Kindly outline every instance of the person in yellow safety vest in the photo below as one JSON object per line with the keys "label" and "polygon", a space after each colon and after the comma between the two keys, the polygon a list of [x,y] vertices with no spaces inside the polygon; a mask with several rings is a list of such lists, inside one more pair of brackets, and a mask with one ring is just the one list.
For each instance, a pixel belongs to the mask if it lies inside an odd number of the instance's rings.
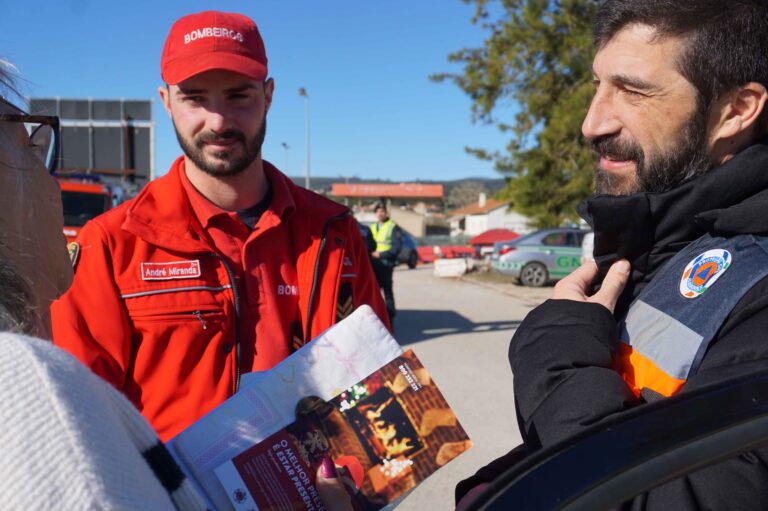
{"label": "person in yellow safety vest", "polygon": [[385,203],[376,203],[375,212],[378,221],[370,227],[376,244],[376,249],[371,255],[371,260],[379,286],[383,292],[391,326],[394,325],[393,320],[396,313],[393,289],[393,272],[399,261],[399,255],[402,244],[402,234],[400,228],[389,217]]}

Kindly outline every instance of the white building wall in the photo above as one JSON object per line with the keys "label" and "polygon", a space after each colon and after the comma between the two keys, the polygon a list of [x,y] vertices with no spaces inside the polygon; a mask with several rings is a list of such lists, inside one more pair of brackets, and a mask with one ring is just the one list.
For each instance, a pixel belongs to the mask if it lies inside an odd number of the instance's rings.
{"label": "white building wall", "polygon": [[469,236],[474,236],[484,232],[489,229],[488,224],[488,217],[487,213],[482,215],[468,215],[466,218],[465,231],[464,233]]}
{"label": "white building wall", "polygon": [[509,211],[506,207],[501,207],[489,212],[487,216],[487,229],[504,228],[520,233],[526,233],[532,231],[528,225],[528,218],[525,216],[513,211]]}
{"label": "white building wall", "polygon": [[450,221],[450,231],[452,236],[463,234],[469,236],[475,236],[491,229],[500,228],[508,229],[521,234],[532,232],[533,229],[529,226],[529,219],[525,216],[513,211],[507,211],[506,207],[501,207],[484,214],[467,215],[464,219],[464,227],[462,230],[460,220],[455,218]]}
{"label": "white building wall", "polygon": [[449,224],[450,228],[450,237],[458,236],[463,234],[462,221],[465,217],[461,217],[461,219],[456,219],[450,220]]}

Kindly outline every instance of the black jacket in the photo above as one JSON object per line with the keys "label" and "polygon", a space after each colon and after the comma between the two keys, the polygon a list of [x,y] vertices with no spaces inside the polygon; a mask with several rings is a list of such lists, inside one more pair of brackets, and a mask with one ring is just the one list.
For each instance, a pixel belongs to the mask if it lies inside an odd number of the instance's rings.
{"label": "black jacket", "polygon": [[[644,193],[626,197],[596,196],[581,204],[580,211],[595,230],[594,253],[601,270],[618,258],[627,258],[633,266],[630,280],[613,315],[600,305],[563,300],[549,300],[531,312],[521,324],[511,342],[509,353],[514,379],[514,392],[523,446],[481,469],[476,475],[456,486],[458,499],[475,484],[492,479],[530,452],[566,439],[608,418],[645,403],[631,392],[615,368],[618,345],[617,318],[623,318],[631,302],[674,254],[707,232],[723,237],[738,234],[768,234],[768,145],[757,143],[720,167],[665,193]],[[755,451],[696,472],[652,490],[621,507],[627,510],[768,510],[768,449]],[[697,373],[688,379],[680,393],[764,368],[768,363],[768,279],[761,280],[740,300],[714,338]]]}

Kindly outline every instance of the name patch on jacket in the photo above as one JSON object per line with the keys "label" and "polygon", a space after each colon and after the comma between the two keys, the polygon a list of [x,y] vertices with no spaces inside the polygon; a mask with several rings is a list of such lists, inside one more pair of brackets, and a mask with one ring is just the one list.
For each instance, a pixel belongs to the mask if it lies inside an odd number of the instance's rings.
{"label": "name patch on jacket", "polygon": [[162,262],[141,262],[141,276],[143,281],[154,280],[165,280],[195,278],[201,276],[200,264],[199,260],[183,260],[185,261]]}

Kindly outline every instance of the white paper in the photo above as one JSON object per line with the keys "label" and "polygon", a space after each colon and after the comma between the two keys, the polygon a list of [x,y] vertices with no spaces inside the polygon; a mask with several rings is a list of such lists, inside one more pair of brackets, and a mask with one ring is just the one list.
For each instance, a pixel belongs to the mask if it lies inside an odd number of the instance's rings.
{"label": "white paper", "polygon": [[187,474],[203,488],[217,509],[233,509],[224,489],[214,473],[214,469],[294,421],[296,403],[305,396],[318,396],[323,399],[330,399],[402,354],[403,350],[369,306],[363,305],[345,319],[329,329],[270,370],[258,373],[246,381],[239,392],[182,432],[169,443]]}
{"label": "white paper", "polygon": [[230,461],[221,466],[216,468],[215,471],[225,490],[232,497],[231,503],[233,499],[237,504],[232,506],[237,510],[253,510],[258,511],[258,507],[233,462]]}

